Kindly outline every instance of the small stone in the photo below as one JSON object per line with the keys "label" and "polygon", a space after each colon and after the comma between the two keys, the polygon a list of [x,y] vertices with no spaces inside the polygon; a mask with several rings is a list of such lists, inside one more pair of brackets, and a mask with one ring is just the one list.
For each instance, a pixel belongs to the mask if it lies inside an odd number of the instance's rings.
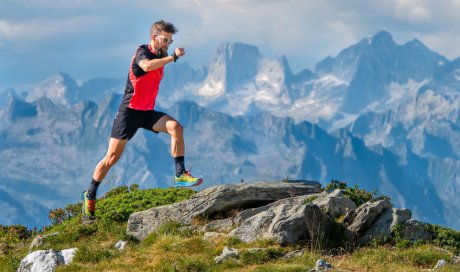
{"label": "small stone", "polygon": [[127,243],[127,241],[121,241],[121,240],[117,242],[114,247],[120,251],[124,250]]}
{"label": "small stone", "polygon": [[239,251],[236,249],[230,248],[226,246],[223,250],[222,254],[221,255],[214,258],[214,262],[217,264],[219,264],[223,262],[229,258],[239,258]]}
{"label": "small stone", "polygon": [[304,253],[305,252],[302,248],[302,250],[297,250],[289,252],[283,257],[287,259],[298,257],[301,257]]}
{"label": "small stone", "polygon": [[457,266],[460,266],[460,257],[458,256],[453,256],[450,261],[450,264]]}
{"label": "small stone", "polygon": [[56,236],[60,233],[57,232],[46,235],[37,235],[33,240],[30,245],[29,250],[30,251],[35,248],[38,247],[40,247],[44,245],[48,237]]}
{"label": "small stone", "polygon": [[328,271],[332,269],[333,268],[332,265],[321,259],[320,259],[316,261],[315,270],[318,271]]}
{"label": "small stone", "polygon": [[434,268],[435,269],[439,269],[447,264],[447,263],[444,259],[440,259],[442,260],[439,260]]}
{"label": "small stone", "polygon": [[4,255],[8,254],[8,252],[12,249],[8,244],[8,243],[3,242],[1,243],[0,244],[0,255]]}

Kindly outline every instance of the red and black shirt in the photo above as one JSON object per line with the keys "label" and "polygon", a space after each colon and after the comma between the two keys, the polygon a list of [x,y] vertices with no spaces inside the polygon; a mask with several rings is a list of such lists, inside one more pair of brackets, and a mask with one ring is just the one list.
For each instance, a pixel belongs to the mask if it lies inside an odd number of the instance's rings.
{"label": "red and black shirt", "polygon": [[146,72],[139,66],[139,62],[144,59],[150,60],[160,58],[162,57],[155,53],[154,49],[149,45],[140,45],[136,51],[132,59],[131,66],[129,72],[124,95],[122,101],[122,105],[137,110],[153,110],[155,105],[155,101],[158,94],[160,82],[164,73],[164,66],[151,71]]}

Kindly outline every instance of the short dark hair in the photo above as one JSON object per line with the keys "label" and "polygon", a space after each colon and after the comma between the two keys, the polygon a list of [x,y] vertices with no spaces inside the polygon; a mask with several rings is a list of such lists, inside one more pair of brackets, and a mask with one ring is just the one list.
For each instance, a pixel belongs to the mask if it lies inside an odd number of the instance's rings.
{"label": "short dark hair", "polygon": [[150,35],[157,35],[161,33],[162,31],[174,34],[179,31],[178,30],[172,23],[162,20],[155,22],[151,27],[150,31]]}

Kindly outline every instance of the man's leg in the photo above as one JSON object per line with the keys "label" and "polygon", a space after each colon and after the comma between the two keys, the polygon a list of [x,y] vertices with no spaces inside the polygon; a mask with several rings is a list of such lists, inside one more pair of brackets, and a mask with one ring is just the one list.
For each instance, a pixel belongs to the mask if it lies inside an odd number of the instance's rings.
{"label": "man's leg", "polygon": [[127,142],[127,140],[122,140],[114,138],[110,138],[108,149],[106,154],[104,157],[97,165],[93,175],[93,179],[97,182],[101,182],[105,177],[108,172],[112,166],[116,164],[123,152]]}
{"label": "man's leg", "polygon": [[92,180],[90,186],[87,191],[82,192],[83,204],[83,214],[89,218],[93,218],[95,210],[97,189],[109,170],[118,160],[123,152],[126,145],[127,140],[121,140],[114,138],[110,138],[109,145],[107,152],[103,159],[98,163],[94,172]]}
{"label": "man's leg", "polygon": [[154,131],[168,133],[171,137],[171,153],[173,157],[183,157],[185,152],[185,148],[183,134],[183,129],[182,125],[178,123],[175,119],[168,115],[164,115],[154,124],[153,129]]}
{"label": "man's leg", "polygon": [[182,125],[169,115],[163,115],[154,125],[152,129],[155,131],[160,132],[168,133],[171,137],[171,153],[173,157],[175,162],[176,172],[176,184],[183,186],[194,186],[198,185],[202,183],[202,178],[194,178],[189,172],[185,171],[184,160],[185,151],[185,147],[183,133],[183,129]]}

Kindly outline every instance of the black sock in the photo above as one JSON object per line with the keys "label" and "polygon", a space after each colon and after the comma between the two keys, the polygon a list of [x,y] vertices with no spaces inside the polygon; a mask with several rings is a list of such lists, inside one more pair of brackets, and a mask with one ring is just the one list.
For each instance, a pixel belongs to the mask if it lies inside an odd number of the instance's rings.
{"label": "black sock", "polygon": [[176,170],[176,176],[178,177],[184,173],[185,171],[184,160],[184,156],[179,156],[181,157],[174,157],[175,166]]}
{"label": "black sock", "polygon": [[88,198],[92,199],[96,199],[97,190],[101,182],[95,181],[97,180],[92,179],[90,186],[88,189]]}

